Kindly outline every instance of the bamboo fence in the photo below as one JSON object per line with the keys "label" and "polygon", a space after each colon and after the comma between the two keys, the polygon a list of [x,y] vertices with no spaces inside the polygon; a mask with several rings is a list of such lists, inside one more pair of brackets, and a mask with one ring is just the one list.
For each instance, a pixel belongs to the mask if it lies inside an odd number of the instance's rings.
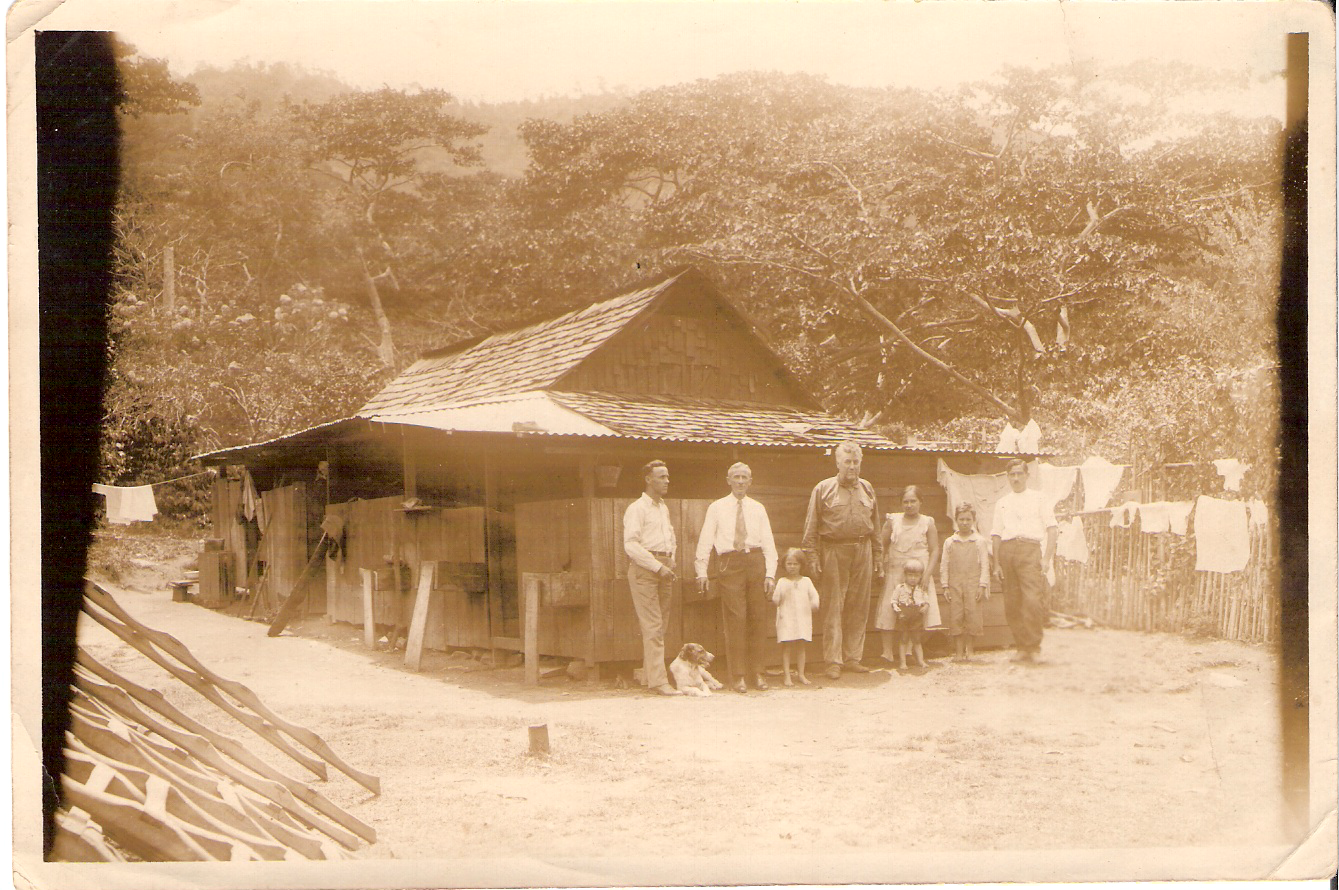
{"label": "bamboo fence", "polygon": [[[1056,579],[1049,602],[1053,610],[1087,617],[1113,628],[1195,634],[1253,643],[1278,640],[1279,588],[1277,520],[1272,509],[1267,523],[1249,522],[1250,554],[1245,570],[1227,573],[1195,570],[1194,517],[1185,537],[1171,532],[1144,533],[1137,518],[1127,527],[1111,527],[1109,513],[1080,514],[1090,555],[1086,564],[1055,559]],[[1196,464],[1136,464],[1131,475],[1133,485],[1116,500],[1194,500],[1200,493],[1231,499],[1241,496],[1223,492],[1220,478]],[[1061,521],[1078,503],[1078,491],[1056,508]]]}

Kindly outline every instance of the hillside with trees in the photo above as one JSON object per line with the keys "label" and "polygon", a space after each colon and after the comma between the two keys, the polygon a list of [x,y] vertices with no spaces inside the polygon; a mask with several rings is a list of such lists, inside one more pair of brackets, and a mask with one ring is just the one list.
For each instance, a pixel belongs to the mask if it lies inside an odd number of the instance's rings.
{"label": "hillside with trees", "polygon": [[266,438],[345,415],[424,349],[568,310],[650,275],[691,263],[722,284],[796,373],[834,410],[901,436],[991,444],[1003,423],[1037,418],[1053,448],[1186,461],[1224,456],[1223,431],[1233,430],[1233,456],[1273,466],[1277,425],[1275,309],[1278,275],[1281,131],[1278,121],[1196,111],[1185,92],[1245,88],[1215,73],[1165,67],[1048,71],[1015,69],[952,93],[843,87],[810,76],[746,73],[643,92],[492,105],[460,103],[443,90],[350,90],[333,74],[278,64],[200,70],[181,83],[125,46],[124,175],[120,201],[112,370],[102,447],[105,480],[131,485],[180,471],[190,453]]}

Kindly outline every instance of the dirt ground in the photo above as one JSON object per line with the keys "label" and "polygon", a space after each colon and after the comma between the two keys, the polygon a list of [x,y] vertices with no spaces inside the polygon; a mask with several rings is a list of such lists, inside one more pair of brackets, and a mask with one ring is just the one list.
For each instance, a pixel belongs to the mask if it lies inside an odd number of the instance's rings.
{"label": "dirt ground", "polygon": [[[251,686],[276,712],[317,732],[351,763],[382,778],[378,797],[334,772],[322,792],[377,829],[379,841],[356,855],[368,859],[678,857],[750,857],[755,860],[848,854],[895,862],[901,857],[958,850],[967,862],[974,853],[1082,849],[1113,850],[1112,864],[1148,848],[1229,848],[1282,844],[1276,655],[1265,647],[1102,629],[1049,630],[1039,667],[1012,665],[1006,652],[988,651],[968,665],[937,658],[921,676],[880,671],[829,681],[813,668],[814,686],[697,698],[660,698],[600,680],[548,679],[537,688],[524,686],[522,668],[491,668],[463,654],[429,653],[418,675],[403,668],[403,652],[366,651],[359,628],[311,617],[273,640],[263,625],[171,600],[164,583],[190,555],[160,550],[123,568],[109,590],[137,618],[180,639],[218,673]],[[95,656],[199,715],[212,707],[87,620],[80,639]],[[529,725],[547,723],[553,754],[539,759],[527,754]],[[997,872],[953,878],[1004,880]]]}

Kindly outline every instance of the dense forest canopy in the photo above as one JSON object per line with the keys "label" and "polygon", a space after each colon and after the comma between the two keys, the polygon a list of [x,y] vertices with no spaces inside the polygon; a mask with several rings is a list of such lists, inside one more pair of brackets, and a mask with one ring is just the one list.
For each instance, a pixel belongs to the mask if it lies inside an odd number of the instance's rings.
{"label": "dense forest canopy", "polygon": [[849,88],[810,76],[752,72],[647,91],[496,105],[460,103],[443,90],[349,90],[333,73],[247,63],[172,79],[163,64],[123,46],[125,162],[120,202],[112,373],[103,439],[104,479],[128,484],[178,471],[192,452],[269,437],[348,414],[423,349],[569,310],[649,275],[692,263],[720,283],[799,376],[830,408],[890,433],[991,445],[1003,423],[1038,419],[1052,448],[1119,459],[1186,460],[1233,456],[1272,467],[1277,423],[1275,312],[1280,231],[1280,122],[1197,110],[1186,94],[1233,88],[1223,74],[1160,64],[1126,68],[1011,69],[955,92]]}

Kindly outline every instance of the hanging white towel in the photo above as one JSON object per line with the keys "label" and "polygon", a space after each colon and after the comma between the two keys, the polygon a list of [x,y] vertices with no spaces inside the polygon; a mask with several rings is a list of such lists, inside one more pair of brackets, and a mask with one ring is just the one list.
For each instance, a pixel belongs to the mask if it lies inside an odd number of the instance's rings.
{"label": "hanging white towel", "polygon": [[1081,563],[1086,563],[1089,556],[1087,543],[1082,521],[1078,516],[1059,524],[1056,555],[1069,561]]}
{"label": "hanging white towel", "polygon": [[1072,491],[1078,472],[1078,467],[1071,466],[1067,467],[1055,466],[1045,463],[1039,463],[1037,472],[1039,487],[1052,507],[1069,496]]}
{"label": "hanging white towel", "polygon": [[1249,521],[1251,525],[1267,525],[1269,513],[1267,506],[1263,500],[1257,498],[1247,501]]}
{"label": "hanging white towel", "polygon": [[969,503],[976,511],[977,530],[984,536],[989,537],[996,501],[1011,489],[1004,475],[976,474],[963,474],[950,469],[940,458],[938,462],[937,480],[948,496],[948,518],[954,522],[954,512],[960,503]]}
{"label": "hanging white towel", "polygon": [[1041,432],[1040,428],[1035,420],[1030,419],[1019,433],[1017,443],[1017,451],[1027,453],[1035,453],[1040,450]]}
{"label": "hanging white towel", "polygon": [[1201,496],[1196,500],[1194,525],[1196,552],[1196,570],[1225,573],[1239,571],[1245,568],[1249,559],[1249,538],[1247,506],[1244,502],[1223,500],[1207,496]]}
{"label": "hanging white towel", "polygon": [[1167,502],[1169,530],[1173,533],[1184,537],[1188,532],[1188,520],[1193,507],[1193,502]]}
{"label": "hanging white towel", "polygon": [[244,468],[241,481],[241,504],[243,515],[249,520],[254,519],[262,532],[267,526],[265,508],[263,499],[258,493],[249,470]]}
{"label": "hanging white towel", "polygon": [[158,512],[151,485],[128,487],[93,484],[92,489],[95,493],[102,494],[106,500],[106,514],[108,522],[119,525],[126,525],[134,521],[151,521]]}
{"label": "hanging white towel", "polygon": [[1117,507],[1110,508],[1111,519],[1109,525],[1113,528],[1128,528],[1132,523],[1140,505],[1137,502],[1129,501]]}
{"label": "hanging white towel", "polygon": [[1139,505],[1139,512],[1141,531],[1148,533],[1160,533],[1170,531],[1170,517],[1169,504],[1165,502],[1152,502]]}
{"label": "hanging white towel", "polygon": [[1084,512],[1096,512],[1105,507],[1118,486],[1124,473],[1124,467],[1112,464],[1099,456],[1091,456],[1079,467],[1084,489]]}
{"label": "hanging white towel", "polygon": [[996,448],[998,452],[1012,453],[1019,451],[1019,438],[1020,432],[1009,423],[1006,424],[999,437]]}
{"label": "hanging white towel", "polygon": [[1212,462],[1219,475],[1223,477],[1225,490],[1235,492],[1240,490],[1242,478],[1248,467],[1236,459],[1219,459]]}

